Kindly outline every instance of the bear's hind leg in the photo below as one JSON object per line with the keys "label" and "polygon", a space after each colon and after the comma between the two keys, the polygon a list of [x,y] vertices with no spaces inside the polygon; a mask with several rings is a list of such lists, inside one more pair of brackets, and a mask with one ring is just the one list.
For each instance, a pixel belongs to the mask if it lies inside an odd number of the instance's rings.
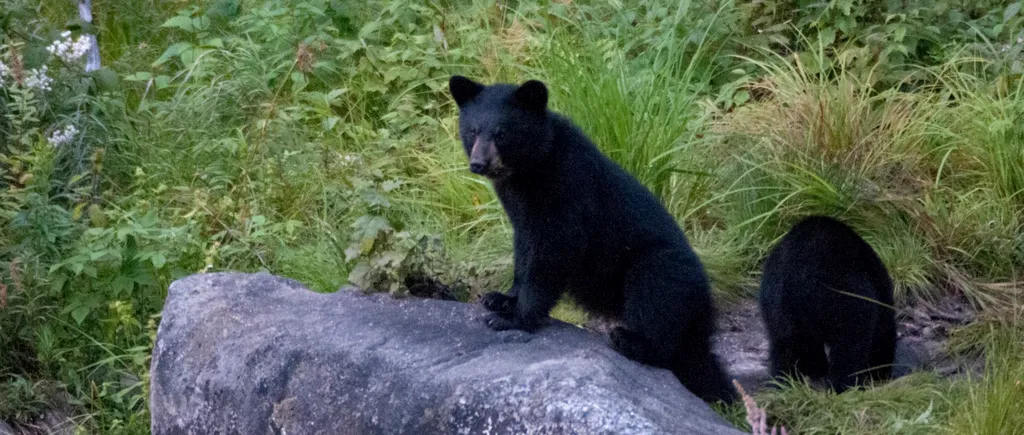
{"label": "bear's hind leg", "polygon": [[653,365],[657,365],[657,355],[652,350],[654,346],[643,336],[637,332],[623,327],[615,327],[610,331],[609,336],[613,348],[622,355],[630,359],[644,364]]}
{"label": "bear's hind leg", "polygon": [[640,259],[627,273],[625,284],[625,305],[623,315],[626,326],[614,329],[610,336],[615,349],[629,358],[645,364],[669,369],[688,390],[704,400],[731,403],[736,394],[718,360],[711,351],[710,337],[714,329],[713,306],[707,282],[700,267],[688,258],[669,252]]}
{"label": "bear's hind leg", "polygon": [[895,319],[891,308],[887,307],[880,307],[878,319],[876,323],[875,332],[872,343],[870,363],[871,368],[868,376],[875,380],[885,380],[891,377],[897,338]]}
{"label": "bear's hind leg", "polygon": [[703,400],[711,402],[718,401],[730,404],[737,398],[737,393],[730,380],[717,357],[712,353],[710,343],[697,343],[693,346],[681,349],[677,357],[672,371],[679,381],[691,392]]}
{"label": "bear's hind leg", "polygon": [[827,375],[829,368],[829,363],[826,356],[823,342],[807,336],[788,336],[786,337],[771,337],[769,345],[769,358],[771,377],[778,378],[786,376],[795,377],[802,375],[814,379],[820,379]]}
{"label": "bear's hind leg", "polygon": [[823,343],[819,342],[811,342],[814,344],[802,346],[797,357],[796,367],[799,372],[812,379],[820,379],[827,375],[829,368],[829,363],[825,351]]}
{"label": "bear's hind leg", "polygon": [[852,387],[862,385],[869,378],[870,358],[870,339],[850,339],[831,346],[829,355],[830,365],[828,376],[829,383],[836,393],[841,393]]}
{"label": "bear's hind leg", "polygon": [[[642,363],[666,368],[670,368],[685,334],[693,335],[696,331],[688,331],[686,326],[698,323],[694,316],[702,301],[686,301],[686,282],[677,261],[673,261],[670,255],[662,256],[650,255],[645,258],[638,259],[626,274],[624,284],[624,305],[622,315],[625,325],[612,331],[611,338],[614,348],[627,357]],[[706,339],[707,337],[690,336],[685,339]]]}

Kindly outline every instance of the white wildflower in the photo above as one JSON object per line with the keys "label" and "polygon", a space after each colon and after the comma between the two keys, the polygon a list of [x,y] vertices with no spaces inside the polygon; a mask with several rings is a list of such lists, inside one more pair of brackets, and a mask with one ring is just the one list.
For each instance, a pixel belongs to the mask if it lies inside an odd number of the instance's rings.
{"label": "white wildflower", "polygon": [[28,76],[24,82],[25,86],[45,91],[50,91],[52,88],[53,79],[47,76],[48,67],[44,65],[39,69],[31,69]]}
{"label": "white wildflower", "polygon": [[3,87],[5,84],[5,76],[11,75],[10,74],[10,70],[8,66],[6,65],[1,61],[0,62],[0,87]]}
{"label": "white wildflower", "polygon": [[47,47],[47,51],[68,63],[74,62],[84,56],[87,51],[91,48],[91,43],[86,35],[81,35],[73,42],[70,36],[72,32],[66,31],[61,34],[61,39],[54,41],[51,45]]}
{"label": "white wildflower", "polygon": [[52,132],[48,138],[48,142],[54,147],[58,147],[71,142],[78,133],[79,132],[75,126],[70,124],[61,129],[57,129]]}
{"label": "white wildflower", "polygon": [[341,166],[349,166],[357,164],[361,162],[360,156],[352,154],[339,155],[341,158]]}

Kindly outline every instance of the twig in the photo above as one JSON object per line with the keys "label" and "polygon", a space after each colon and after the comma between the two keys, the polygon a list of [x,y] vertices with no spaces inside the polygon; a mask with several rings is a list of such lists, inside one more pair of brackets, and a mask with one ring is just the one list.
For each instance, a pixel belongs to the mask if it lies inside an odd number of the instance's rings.
{"label": "twig", "polygon": [[768,429],[766,411],[762,408],[758,407],[754,399],[746,393],[739,381],[733,380],[734,385],[742,397],[746,410],[746,419],[752,429],[751,435],[788,435],[787,430],[783,427],[772,426],[770,432]]}

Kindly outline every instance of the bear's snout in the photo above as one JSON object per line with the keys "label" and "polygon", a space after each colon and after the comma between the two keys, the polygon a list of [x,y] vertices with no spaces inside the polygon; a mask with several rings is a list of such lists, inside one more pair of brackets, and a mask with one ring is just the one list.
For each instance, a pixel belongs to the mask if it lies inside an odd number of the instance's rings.
{"label": "bear's snout", "polygon": [[469,162],[471,172],[475,174],[487,176],[500,170],[502,166],[501,160],[493,140],[484,140],[477,138],[471,150]]}

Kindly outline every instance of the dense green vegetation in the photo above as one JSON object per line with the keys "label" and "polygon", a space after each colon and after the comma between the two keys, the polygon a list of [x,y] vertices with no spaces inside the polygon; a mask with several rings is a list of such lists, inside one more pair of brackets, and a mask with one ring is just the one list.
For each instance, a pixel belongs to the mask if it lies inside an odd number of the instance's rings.
{"label": "dense green vegetation", "polygon": [[[879,252],[895,277],[900,304],[963,292],[981,311],[980,321],[956,333],[956,351],[985,355],[985,376],[949,380],[919,374],[876,388],[834,396],[799,384],[757,395],[772,416],[796,433],[1024,433],[1023,306],[1019,272],[1024,260],[1024,18],[1021,1],[969,0],[555,1],[95,0],[96,27],[77,22],[74,1],[4,0],[0,6],[0,355],[0,420],[29,422],[51,403],[71,403],[81,433],[147,433],[147,361],[167,285],[177,277],[208,270],[269,270],[328,292],[349,281],[381,291],[406,292],[406,281],[437,276],[466,299],[508,283],[511,270],[510,228],[486,181],[469,173],[456,140],[456,112],[446,92],[447,77],[455,72],[487,82],[541,78],[553,88],[552,106],[570,115],[611,156],[649,186],[679,219],[711,275],[723,305],[755,292],[760,259],[795,219],[810,213],[828,213],[852,223]],[[64,32],[98,31],[104,69],[85,74],[81,60],[64,60],[45,49]],[[557,315],[579,322],[581,315],[565,304]],[[53,84],[41,90],[38,71],[45,66]],[[722,412],[742,420],[740,407]]]}

